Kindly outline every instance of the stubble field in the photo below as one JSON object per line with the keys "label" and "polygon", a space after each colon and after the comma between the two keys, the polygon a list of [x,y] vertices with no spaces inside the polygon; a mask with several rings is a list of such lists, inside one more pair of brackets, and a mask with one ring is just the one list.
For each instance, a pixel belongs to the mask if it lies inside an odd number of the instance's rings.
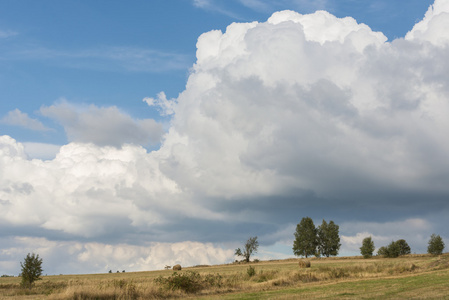
{"label": "stubble field", "polygon": [[311,267],[300,269],[298,265],[299,259],[272,261],[262,261],[257,263],[191,267],[175,273],[171,270],[102,274],[44,276],[31,290],[20,288],[20,278],[14,277],[0,278],[0,299],[174,299],[179,298],[204,299],[449,299],[449,253],[440,256],[420,255],[411,255],[392,259],[375,257],[370,259],[364,259],[360,257],[352,257],[311,259]]}

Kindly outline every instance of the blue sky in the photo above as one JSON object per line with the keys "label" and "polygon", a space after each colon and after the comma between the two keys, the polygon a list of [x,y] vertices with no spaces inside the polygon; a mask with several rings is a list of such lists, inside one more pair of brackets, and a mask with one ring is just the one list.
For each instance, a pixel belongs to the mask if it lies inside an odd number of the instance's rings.
{"label": "blue sky", "polygon": [[105,1],[4,1],[0,3],[0,274],[18,274],[20,260],[29,252],[38,252],[44,259],[44,272],[49,274],[106,272],[111,269],[134,271],[158,269],[177,263],[184,265],[224,263],[235,260],[234,250],[251,236],[257,235],[261,246],[257,257],[264,259],[292,257],[293,231],[303,216],[311,216],[318,226],[324,218],[339,223],[342,242],[341,255],[357,255],[363,237],[372,236],[377,248],[404,237],[416,253],[425,253],[429,236],[434,232],[449,240],[447,227],[449,164],[448,122],[449,96],[447,73],[449,69],[449,1],[253,0]]}

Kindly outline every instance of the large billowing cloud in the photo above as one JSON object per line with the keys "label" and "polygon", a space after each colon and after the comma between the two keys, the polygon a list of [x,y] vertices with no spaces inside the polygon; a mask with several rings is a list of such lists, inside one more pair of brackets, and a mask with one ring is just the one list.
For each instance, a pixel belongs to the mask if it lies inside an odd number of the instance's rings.
{"label": "large billowing cloud", "polygon": [[[43,108],[41,112],[63,124],[72,143],[63,147],[52,161],[28,160],[23,146],[7,136],[0,139],[0,223],[12,235],[45,237],[45,243],[60,245],[66,250],[77,242],[78,261],[97,253],[110,251],[109,261],[123,249],[135,262],[132,269],[160,267],[168,258],[162,257],[159,262],[145,263],[149,251],[159,247],[145,243],[172,243],[199,243],[198,250],[209,253],[204,263],[230,260],[230,254],[219,247],[231,249],[252,235],[258,235],[262,246],[291,244],[295,224],[307,214],[320,223],[322,218],[332,219],[341,224],[343,249],[348,254],[357,252],[356,244],[366,235],[373,235],[377,246],[400,237],[407,237],[417,251],[425,251],[425,237],[435,231],[449,238],[445,222],[448,209],[449,182],[449,96],[447,71],[449,67],[449,37],[443,25],[449,20],[449,8],[444,1],[437,0],[420,23],[415,26],[405,38],[387,42],[385,36],[350,18],[339,19],[321,10],[308,16],[289,11],[275,13],[266,23],[233,23],[225,32],[211,31],[200,36],[197,45],[197,62],[193,67],[184,92],[176,99],[167,100],[162,92],[157,99],[145,98],[148,105],[159,105],[163,114],[172,116],[170,127],[163,138],[160,149],[149,153],[141,145],[158,129],[154,124],[138,124],[114,109],[91,108],[75,113],[64,104]],[[188,250],[182,260],[182,264],[197,264]],[[96,270],[101,271],[112,265],[103,260]],[[114,119],[113,131],[104,121]],[[100,129],[87,132],[87,127]]]}
{"label": "large billowing cloud", "polygon": [[[276,13],[265,23],[231,24],[225,33],[214,31],[203,34],[198,41],[197,62],[187,84],[187,89],[179,96],[171,128],[160,151],[166,158],[161,166],[165,173],[182,186],[191,188],[208,197],[233,197],[295,193],[299,190],[312,190],[320,197],[333,198],[348,198],[360,193],[390,190],[417,192],[448,192],[448,174],[447,156],[449,144],[445,138],[448,126],[447,77],[444,72],[448,53],[447,48],[409,38],[387,43],[383,34],[373,32],[365,25],[358,24],[351,18],[339,19],[323,11],[310,15],[302,15],[289,11]],[[444,30],[437,26],[432,32],[440,30],[442,40],[445,36]],[[435,68],[436,61],[441,67]]]}

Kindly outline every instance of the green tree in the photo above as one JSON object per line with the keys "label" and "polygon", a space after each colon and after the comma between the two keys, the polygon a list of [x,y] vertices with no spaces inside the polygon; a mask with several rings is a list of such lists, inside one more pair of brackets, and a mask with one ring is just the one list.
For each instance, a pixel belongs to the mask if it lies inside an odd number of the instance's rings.
{"label": "green tree", "polygon": [[308,217],[304,217],[297,226],[294,234],[295,238],[293,245],[293,251],[294,255],[299,256],[305,256],[306,258],[310,255],[315,255],[318,244],[317,239],[317,229],[316,229],[312,219]]}
{"label": "green tree", "polygon": [[335,224],[332,220],[328,223],[323,219],[322,224],[317,228],[318,246],[318,250],[320,254],[327,257],[332,256],[337,256],[341,245],[340,242],[339,230],[339,226]]}
{"label": "green tree", "polygon": [[250,237],[247,241],[244,247],[244,251],[242,252],[243,251],[239,248],[238,247],[235,251],[235,255],[244,257],[245,261],[248,262],[250,261],[250,256],[254,253],[256,253],[259,246],[259,244],[257,240],[257,236],[255,237]]}
{"label": "green tree", "polygon": [[403,239],[401,239],[395,242],[397,246],[399,252],[399,256],[404,255],[410,254],[411,253],[411,249],[407,242]]}
{"label": "green tree", "polygon": [[400,249],[399,244],[394,241],[392,241],[386,248],[386,254],[385,256],[389,258],[395,258],[399,256],[400,254]]}
{"label": "green tree", "polygon": [[39,280],[41,275],[43,271],[42,266],[42,259],[38,257],[40,256],[37,254],[36,256],[33,252],[32,254],[28,253],[28,254],[25,258],[23,264],[21,261],[21,268],[22,286],[31,288],[33,284],[36,280]]}
{"label": "green tree", "polygon": [[411,250],[409,246],[405,240],[401,239],[396,241],[392,241],[389,245],[385,247],[381,247],[378,251],[378,255],[381,255],[390,258],[395,258],[402,255],[410,254]]}
{"label": "green tree", "polygon": [[377,254],[379,256],[383,256],[388,257],[388,251],[387,247],[383,246],[379,248]]}
{"label": "green tree", "polygon": [[443,240],[440,235],[432,234],[428,243],[428,249],[427,251],[429,254],[438,255],[442,254],[443,251],[445,246]]}
{"label": "green tree", "polygon": [[364,258],[368,258],[372,257],[373,253],[375,249],[374,243],[372,240],[371,236],[363,239],[362,244],[361,248],[360,246],[361,254],[362,254]]}

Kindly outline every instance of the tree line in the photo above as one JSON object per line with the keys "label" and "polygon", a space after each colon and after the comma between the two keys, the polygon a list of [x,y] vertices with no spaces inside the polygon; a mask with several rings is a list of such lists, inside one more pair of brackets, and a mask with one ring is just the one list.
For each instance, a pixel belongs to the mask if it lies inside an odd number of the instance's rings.
{"label": "tree line", "polygon": [[[377,252],[377,256],[382,256],[390,258],[394,258],[402,255],[411,254],[411,248],[404,239],[401,239],[396,241],[392,241],[389,245],[380,247]],[[438,255],[442,254],[445,246],[444,242],[440,235],[432,234],[428,242],[427,253],[434,255]],[[370,237],[363,238],[362,245],[360,248],[361,253],[364,258],[368,258],[372,257],[375,249],[375,246],[370,235]]]}
{"label": "tree line", "polygon": [[[313,220],[309,217],[304,217],[297,225],[294,234],[293,251],[294,255],[307,257],[312,256],[320,257],[321,256],[337,256],[341,245],[339,233],[339,226],[332,221],[326,222],[323,218],[322,225],[315,227]],[[389,258],[394,258],[403,255],[411,254],[411,249],[407,242],[403,238],[396,241],[392,241],[389,245],[380,247],[377,252],[377,255]],[[242,256],[245,262],[249,262],[252,254],[257,252],[259,245],[257,236],[249,238],[242,249],[238,248],[235,251],[235,255]],[[442,253],[445,246],[443,240],[440,235],[432,234],[428,244],[427,253],[434,255],[438,255]],[[363,238],[362,245],[360,248],[360,252],[364,258],[368,258],[372,257],[375,250],[375,246],[371,236]]]}
{"label": "tree line", "polygon": [[[297,256],[302,256],[306,257],[313,255],[317,257],[321,256],[337,256],[340,248],[339,226],[332,221],[328,223],[324,220],[320,226],[316,227],[310,217],[304,217],[297,225],[294,235],[295,239],[293,243],[293,253]],[[380,247],[377,252],[377,256],[382,256],[390,258],[394,258],[403,255],[411,254],[411,248],[403,238],[396,241],[392,241],[389,245]],[[442,238],[438,235],[432,234],[428,243],[428,247],[427,251],[429,254],[438,255],[442,253],[445,246]],[[375,250],[375,246],[371,236],[364,239],[360,248],[361,254],[366,258],[372,257]]]}

